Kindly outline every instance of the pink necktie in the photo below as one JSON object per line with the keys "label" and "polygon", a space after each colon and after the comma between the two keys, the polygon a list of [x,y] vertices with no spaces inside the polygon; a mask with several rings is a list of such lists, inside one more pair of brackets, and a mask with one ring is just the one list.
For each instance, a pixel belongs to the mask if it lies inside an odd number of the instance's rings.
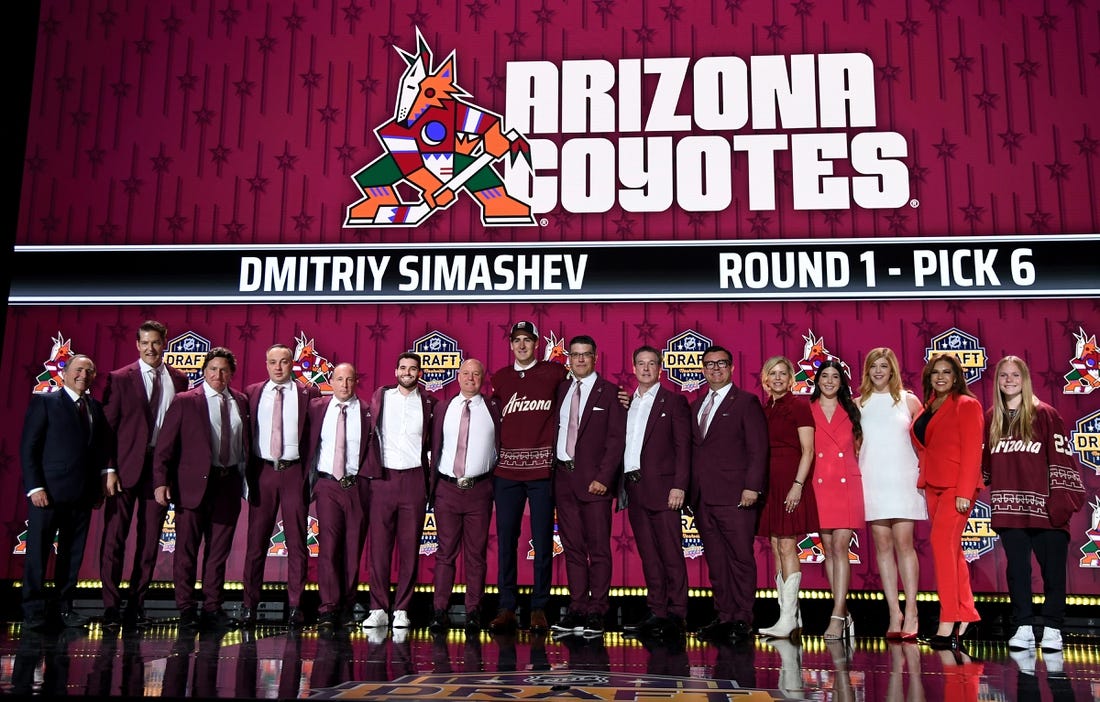
{"label": "pink necktie", "polygon": [[469,399],[463,399],[463,408],[461,413],[458,437],[456,447],[456,453],[454,461],[454,477],[459,478],[464,477],[466,463],[471,414]]}
{"label": "pink necktie", "polygon": [[162,397],[162,389],[160,383],[160,373],[158,368],[151,368],[150,372],[152,380],[151,383],[151,390],[149,400],[149,426],[151,431],[155,428]]}
{"label": "pink necktie", "polygon": [[229,403],[229,399],[226,393],[221,393],[221,409],[220,413],[221,425],[219,456],[219,462],[222,467],[229,467],[231,458],[231,436],[232,432]]}
{"label": "pink necktie", "polygon": [[273,460],[278,461],[283,456],[283,388],[280,384],[275,386],[276,393],[273,404],[270,446],[270,452]]}
{"label": "pink necktie", "polygon": [[337,420],[333,466],[332,473],[335,478],[340,479],[345,478],[345,468],[347,460],[347,404],[339,404],[340,411]]}
{"label": "pink necktie", "polygon": [[566,451],[570,458],[574,457],[579,428],[579,420],[581,401],[581,384],[578,379],[574,385],[569,414],[569,421],[567,429]]}
{"label": "pink necktie", "polygon": [[702,414],[700,420],[700,427],[703,436],[706,436],[708,430],[711,417],[711,413],[717,396],[717,391],[712,391],[702,411]]}

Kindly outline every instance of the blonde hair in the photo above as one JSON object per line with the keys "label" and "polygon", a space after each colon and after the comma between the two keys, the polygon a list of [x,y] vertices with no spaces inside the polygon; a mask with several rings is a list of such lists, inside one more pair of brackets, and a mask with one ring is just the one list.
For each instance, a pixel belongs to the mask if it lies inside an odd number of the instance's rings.
{"label": "blonde hair", "polygon": [[[996,444],[1003,437],[1017,437],[1028,443],[1032,440],[1036,401],[1029,369],[1025,361],[1017,356],[1009,355],[999,360],[994,373],[994,388],[993,409],[989,437],[990,445]],[[1021,401],[1020,406],[1014,415],[1009,411],[1003,394],[999,388],[999,376],[1003,367],[1010,363],[1015,364],[1020,370],[1022,384]]]}
{"label": "blonde hair", "polygon": [[790,378],[790,382],[787,389],[789,392],[794,383],[795,370],[794,365],[790,359],[782,355],[778,355],[768,358],[764,363],[760,375],[761,386],[767,391],[767,381],[768,375],[775,366],[782,364],[786,364]]}
{"label": "blonde hair", "polygon": [[889,347],[876,347],[869,351],[863,365],[861,384],[859,390],[861,407],[869,401],[874,390],[874,385],[870,378],[871,367],[874,362],[881,359],[886,359],[891,373],[888,383],[888,388],[896,406],[901,401],[904,390],[901,380],[899,362],[894,352]]}

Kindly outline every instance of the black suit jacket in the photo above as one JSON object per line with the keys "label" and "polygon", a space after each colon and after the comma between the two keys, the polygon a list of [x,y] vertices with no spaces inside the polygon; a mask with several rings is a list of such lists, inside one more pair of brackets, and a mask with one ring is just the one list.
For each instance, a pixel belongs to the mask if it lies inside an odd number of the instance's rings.
{"label": "black suit jacket", "polygon": [[101,471],[106,468],[111,450],[111,433],[101,404],[89,396],[85,397],[92,419],[92,427],[79,417],[76,404],[63,388],[53,393],[34,395],[26,412],[21,443],[21,458],[25,493],[37,488],[44,488],[53,504],[78,504],[89,505],[95,503],[101,493]]}

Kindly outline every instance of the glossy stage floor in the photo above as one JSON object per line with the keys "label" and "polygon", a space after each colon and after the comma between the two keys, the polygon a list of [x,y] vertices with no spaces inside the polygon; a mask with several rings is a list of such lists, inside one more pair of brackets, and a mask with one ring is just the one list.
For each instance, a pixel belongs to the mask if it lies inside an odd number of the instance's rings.
{"label": "glossy stage floor", "polygon": [[[460,627],[434,637],[427,628],[362,630],[323,634],[310,626],[295,634],[279,624],[262,622],[255,630],[180,635],[168,609],[154,627],[112,634],[95,625],[46,634],[23,632],[18,622],[5,623],[0,631],[0,693],[13,695],[249,699],[350,697],[364,699],[605,699],[628,700],[683,699],[703,700],[750,699],[893,700],[912,702],[943,700],[1100,700],[1100,638],[1095,619],[1076,617],[1076,632],[1068,625],[1063,653],[1013,653],[1006,646],[1002,615],[987,615],[970,640],[964,641],[965,652],[936,651],[920,643],[887,643],[882,637],[881,602],[853,608],[857,624],[855,642],[824,642],[820,635],[803,635],[799,644],[754,640],[718,645],[702,642],[690,633],[680,644],[639,641],[610,630],[601,637],[534,635],[524,629],[510,636],[467,635]],[[825,621],[829,612],[806,607],[806,621]],[[414,625],[431,614],[422,609],[413,612]]]}

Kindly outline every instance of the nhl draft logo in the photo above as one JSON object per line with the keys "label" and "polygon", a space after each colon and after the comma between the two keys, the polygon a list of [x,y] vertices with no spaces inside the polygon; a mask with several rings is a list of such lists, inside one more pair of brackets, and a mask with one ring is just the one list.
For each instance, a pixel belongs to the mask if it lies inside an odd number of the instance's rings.
{"label": "nhl draft logo", "polygon": [[422,533],[419,548],[419,556],[429,556],[435,554],[438,549],[438,534],[434,511],[434,508],[427,508],[425,514]]}
{"label": "nhl draft logo", "polygon": [[968,385],[980,379],[987,364],[986,352],[977,338],[956,328],[952,328],[933,337],[923,360],[928,361],[935,356],[946,354],[952,355],[959,361],[964,373],[964,379]]}
{"label": "nhl draft logo", "polygon": [[[557,557],[565,552],[561,539],[555,510],[554,515],[553,528],[552,547],[553,557]],[[533,561],[535,556],[535,550],[533,540],[528,540],[529,548],[526,555],[526,560]]]}
{"label": "nhl draft logo", "polygon": [[317,352],[315,340],[307,337],[306,333],[302,332],[295,340],[296,344],[292,364],[292,372],[296,381],[305,387],[316,386],[323,395],[329,395],[333,393],[333,389],[329,381],[332,373],[333,368],[329,360]]}
{"label": "nhl draft logo", "polygon": [[[804,538],[798,542],[797,546],[799,550],[799,559],[801,563],[810,564],[819,564],[825,561],[825,551],[820,534],[815,532],[806,534]],[[850,564],[860,564],[861,560],[857,549],[859,545],[858,532],[853,531],[849,544],[848,556]]]}
{"label": "nhl draft logo", "polygon": [[1089,505],[1092,509],[1090,527],[1086,532],[1088,540],[1080,549],[1083,555],[1079,563],[1081,568],[1100,568],[1100,497],[1096,497]]}
{"label": "nhl draft logo", "polygon": [[662,365],[667,378],[684,392],[693,392],[699,389],[705,381],[702,369],[702,358],[704,350],[712,345],[712,340],[689,328],[667,340],[663,353]]}
{"label": "nhl draft logo", "polygon": [[683,555],[688,559],[695,559],[703,555],[704,550],[701,538],[695,524],[695,520],[693,512],[689,509],[681,510],[681,531]]}
{"label": "nhl draft logo", "polygon": [[1100,410],[1096,410],[1077,421],[1075,427],[1071,432],[1071,439],[1074,452],[1082,464],[1094,470],[1096,475],[1100,475]]}
{"label": "nhl draft logo", "polygon": [[1075,356],[1070,361],[1071,371],[1064,376],[1066,383],[1063,389],[1063,394],[1089,394],[1100,387],[1100,349],[1098,349],[1095,334],[1088,336],[1083,328],[1079,328],[1080,333],[1075,333]]}
{"label": "nhl draft logo", "polygon": [[[17,542],[12,552],[13,555],[26,555],[27,545],[27,539],[29,528],[29,520],[25,520],[24,523],[27,528],[17,535],[16,540]],[[58,536],[56,531],[53,542],[53,549],[55,556],[58,552]]]}
{"label": "nhl draft logo", "polygon": [[51,338],[53,343],[49,358],[43,362],[44,370],[35,378],[36,383],[32,392],[39,394],[54,392],[63,386],[63,380],[62,376],[65,366],[74,354],[71,347],[71,339],[65,339],[60,330],[56,337]]}
{"label": "nhl draft logo", "polygon": [[438,331],[432,331],[414,342],[410,351],[419,355],[421,372],[419,382],[428,392],[436,392],[456,379],[462,360],[462,352],[456,340]]}
{"label": "nhl draft logo", "polygon": [[810,395],[813,391],[817,371],[821,364],[827,361],[838,361],[841,365],[847,378],[851,379],[851,372],[849,366],[837,356],[831,353],[826,346],[824,337],[815,336],[812,330],[808,330],[808,335],[803,336],[804,341],[803,356],[796,364],[794,383],[791,393],[799,395]]}
{"label": "nhl draft logo", "polygon": [[[284,524],[283,520],[278,520],[276,527],[276,531],[270,539],[266,557],[288,557]],[[307,514],[306,537],[306,543],[308,551],[310,557],[319,557],[319,523],[316,517]]]}
{"label": "nhl draft logo", "polygon": [[186,374],[190,382],[190,387],[194,387],[202,381],[202,367],[206,357],[212,346],[210,341],[192,331],[188,331],[169,341],[164,356],[164,362],[176,368]]}
{"label": "nhl draft logo", "polygon": [[991,529],[991,507],[986,503],[976,499],[970,514],[962,535],[962,547],[965,559],[969,563],[974,561],[993,550],[996,540],[1000,537]]}
{"label": "nhl draft logo", "polygon": [[175,514],[174,503],[170,503],[169,508],[166,514],[159,540],[161,551],[165,553],[174,553],[176,541],[175,518]]}
{"label": "nhl draft logo", "polygon": [[[363,197],[347,208],[345,228],[417,226],[438,210],[449,208],[463,191],[469,194],[481,209],[481,223],[486,226],[535,225],[529,205],[511,195],[493,165],[507,157],[514,168],[521,160],[530,171],[530,146],[525,137],[514,130],[504,131],[502,117],[467,100],[470,96],[457,82],[455,52],[451,52],[441,64],[436,66],[432,52],[418,28],[416,53],[396,49],[407,67],[399,82],[394,117],[374,130],[385,152],[351,176]],[[417,199],[408,201],[402,195],[410,190],[418,191]]]}

